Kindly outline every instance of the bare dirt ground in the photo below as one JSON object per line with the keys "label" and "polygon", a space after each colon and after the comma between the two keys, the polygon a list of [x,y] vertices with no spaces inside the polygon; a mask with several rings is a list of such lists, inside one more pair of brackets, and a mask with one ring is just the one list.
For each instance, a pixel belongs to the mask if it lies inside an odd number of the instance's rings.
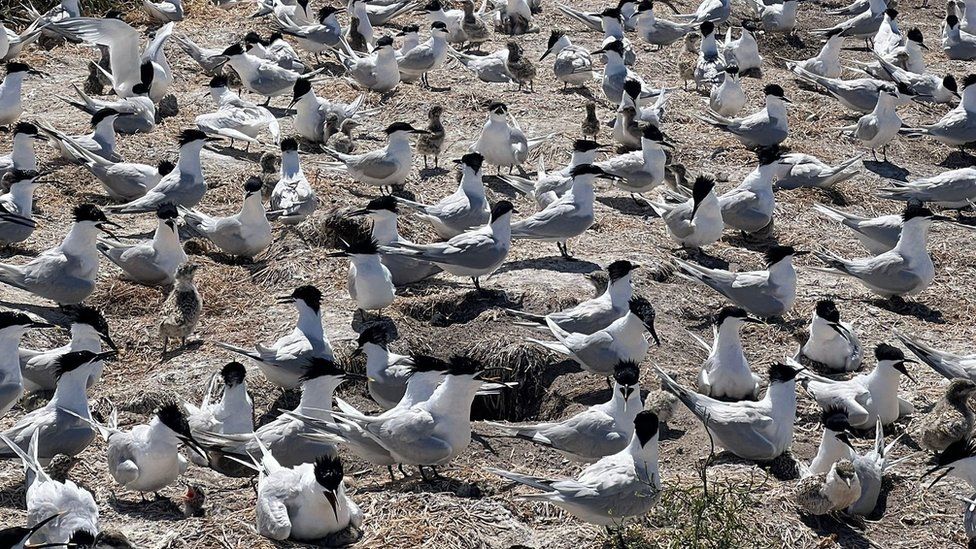
{"label": "bare dirt ground", "polygon": [[[529,330],[515,326],[497,307],[506,303],[542,312],[592,295],[584,274],[623,257],[648,266],[637,273],[637,291],[655,303],[663,345],[652,348],[643,366],[643,389],[657,389],[650,364],[657,363],[689,383],[703,358],[685,329],[709,338],[708,316],[726,303],[714,293],[678,279],[654,282],[650,269],[669,260],[672,245],[661,224],[619,190],[598,190],[597,225],[569,245],[580,261],[561,261],[553,245],[519,241],[499,273],[483,283],[496,294],[479,298],[467,282],[443,277],[403,290],[388,314],[402,335],[393,350],[422,349],[445,355],[475,347],[478,355],[528,371],[523,390],[502,404],[509,417],[559,418],[609,398],[605,383],[525,343]],[[903,393],[920,411],[895,429],[905,434],[894,455],[916,454],[890,475],[882,513],[865,521],[803,518],[789,499],[793,480],[778,480],[778,469],[720,457],[707,469],[707,494],[698,471],[710,448],[703,428],[684,408],[678,411],[660,445],[666,493],[657,509],[627,532],[630,547],[947,547],[965,544],[957,495],[968,495],[968,486],[950,479],[926,491],[918,479],[929,457],[915,445],[916,421],[934,404],[946,382],[925,367],[916,367],[917,386],[904,381]],[[118,270],[103,261],[98,288],[88,302],[105,310],[122,353],[92,392],[93,401],[109,398],[120,406],[123,426],[146,421],[155,404],[171,395],[198,402],[211,374],[231,357],[211,343],[271,341],[293,323],[293,312],[273,299],[301,283],[314,283],[324,291],[327,331],[344,357],[352,347],[354,306],[345,292],[346,262],[327,257],[311,223],[297,235],[276,228],[276,245],[255,265],[239,264],[210,251],[192,258],[204,265],[196,278],[207,305],[191,349],[160,361],[155,316],[164,297],[159,291],[120,280]],[[584,524],[550,506],[519,501],[513,488],[482,470],[489,465],[544,475],[576,475],[580,466],[525,443],[490,437],[484,445],[475,440],[445,473],[453,480],[426,484],[415,477],[391,483],[385,471],[344,455],[350,493],[366,512],[361,547],[611,547],[602,529]],[[801,268],[816,260],[799,258],[798,303],[782,323],[746,327],[743,342],[757,372],[794,351],[817,299],[833,296],[868,348],[891,339],[892,328],[916,334],[949,350],[966,351],[975,339],[973,233],[941,225],[933,230],[930,247],[938,271],[934,284],[905,310],[894,311],[857,284]],[[565,163],[589,93],[601,96],[596,82],[585,92],[562,91],[547,62],[540,65],[534,93],[517,93],[509,86],[483,84],[455,65],[430,74],[435,92],[404,84],[387,99],[369,95],[366,103],[384,110],[360,129],[361,150],[381,146],[383,128],[395,119],[421,124],[429,104],[444,105],[449,147],[440,164],[463,153],[483,123],[489,101],[503,100],[528,134],[562,133],[539,151],[549,167]],[[123,531],[138,547],[284,547],[254,534],[254,492],[251,484],[195,467],[187,475],[208,492],[207,517],[184,519],[173,502],[183,489],[172,485],[151,503],[114,485],[104,466],[105,446],[99,440],[86,451],[69,476],[92,490],[99,504],[104,527]],[[853,237],[813,213],[812,203],[827,201],[869,214],[897,212],[902,206],[875,197],[885,177],[922,177],[973,163],[974,157],[932,142],[899,138],[888,151],[892,164],[866,162],[864,171],[831,194],[810,190],[777,193],[776,238],[804,250],[825,246],[848,256],[865,254]],[[808,31],[835,21],[822,13],[828,3],[804,2],[800,9],[799,38],[761,37],[765,76],[744,81],[752,110],[760,105],[763,84],[782,83],[793,102],[789,147],[835,163],[860,151],[832,130],[855,119],[834,100],[796,85],[777,56],[800,59],[815,54],[820,41]],[[726,175],[718,190],[729,189],[754,167],[754,154],[692,117],[707,105],[707,97],[678,89],[671,100],[663,129],[680,146],[676,158],[692,171]],[[44,119],[69,132],[86,131],[88,119],[57,98],[85,80],[93,49],[71,45],[48,52],[32,50],[23,58],[53,76],[29,81],[25,89],[26,119]],[[176,156],[175,135],[213,105],[204,95],[209,78],[171,42],[167,52],[178,77],[172,89],[182,110],[149,135],[121,136],[120,149],[125,159],[151,163]],[[21,262],[58,242],[69,225],[71,204],[108,201],[87,171],[64,166],[37,193],[43,221],[24,248],[0,251],[2,261]],[[211,189],[199,208],[212,214],[237,211],[244,179],[258,171],[259,147],[204,152],[204,167]],[[251,6],[222,11],[200,0],[193,0],[177,30],[203,45],[222,48],[252,29],[268,33],[267,21],[247,19]],[[960,80],[974,65],[946,60],[937,46],[943,8],[938,1],[920,8],[917,0],[903,0],[901,29],[919,26],[933,49],[925,53],[930,70],[951,72]],[[362,205],[375,191],[343,177],[307,168],[325,210]],[[544,32],[515,38],[535,60],[543,53],[549,28],[565,27],[575,42],[596,49],[600,37],[565,19],[548,0],[538,21]],[[640,54],[636,69],[651,83],[681,88],[676,65],[681,45],[653,52],[633,38]],[[0,463],[0,525],[23,522],[24,494],[19,464]],[[801,390],[793,454],[802,461],[812,458],[821,435],[816,405]],[[419,158],[406,188],[428,202],[454,189],[453,172],[422,169]],[[297,400],[268,384],[256,370],[247,380],[262,422]],[[748,247],[730,233],[707,253],[742,269],[759,267],[762,247]],[[0,290],[2,305],[26,308],[48,318],[61,319],[53,305],[5,287]],[[899,110],[908,125],[936,120],[947,108],[912,105]],[[319,96],[349,100],[358,93],[338,78],[316,87]],[[124,236],[148,236],[155,225],[151,215],[124,218]],[[434,238],[427,227],[404,215],[400,231],[418,242]],[[30,334],[30,347],[46,347],[63,342],[63,334]],[[510,187],[487,177],[491,201],[514,196]],[[359,406],[373,410],[360,385],[339,391]],[[133,11],[127,19],[144,28],[145,17]],[[4,428],[22,415],[17,409],[0,422]],[[868,435],[854,443],[863,452],[872,444]],[[525,216],[534,206],[522,198],[517,204]],[[503,47],[506,37],[496,36],[488,51]],[[609,120],[613,110],[601,103],[598,115]],[[271,104],[282,113],[288,99],[280,97]],[[0,150],[9,150],[9,135],[0,134]],[[395,22],[401,25],[422,19],[412,14]],[[866,60],[866,52],[846,52],[844,56]],[[693,11],[692,3],[681,0],[680,11]],[[41,146],[45,166],[53,152]],[[283,118],[283,131],[290,134],[291,119]],[[493,434],[476,422],[475,433]],[[601,8],[589,0],[577,7]]]}

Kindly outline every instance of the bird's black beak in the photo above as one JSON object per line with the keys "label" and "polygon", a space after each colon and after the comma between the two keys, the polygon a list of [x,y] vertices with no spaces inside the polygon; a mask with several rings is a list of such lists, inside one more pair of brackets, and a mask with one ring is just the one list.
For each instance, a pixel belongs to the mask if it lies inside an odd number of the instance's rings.
{"label": "bird's black beak", "polygon": [[56,326],[47,322],[39,321],[33,321],[26,327],[31,328],[36,328],[40,329],[53,328]]}
{"label": "bird's black beak", "polygon": [[907,360],[900,361],[894,364],[894,368],[907,377],[914,383],[917,384],[917,380],[909,372],[905,364],[910,362],[913,363],[917,363],[916,361],[909,359],[905,359]]}
{"label": "bird's black beak", "polygon": [[427,130],[423,129],[413,129],[409,131],[411,132],[409,133],[416,134],[428,134],[428,136],[431,132]]}
{"label": "bird's black beak", "polygon": [[840,441],[850,448],[856,452],[856,450],[853,446],[850,440],[848,433],[844,432],[836,434],[836,439]]}
{"label": "bird's black beak", "polygon": [[99,333],[100,337],[112,350],[116,352],[118,351],[118,347],[107,332],[103,333]]}
{"label": "bird's black beak", "polygon": [[96,228],[112,237],[112,238],[117,240],[118,237],[105,227],[108,226],[115,228],[121,229],[122,226],[114,222],[106,220],[96,224]]}
{"label": "bird's black beak", "polygon": [[192,436],[192,434],[187,433],[177,436],[184,444],[192,449],[202,456],[206,458],[208,465],[210,464],[210,459],[208,451]]}
{"label": "bird's black beak", "polygon": [[337,497],[335,492],[328,490],[324,490],[323,493],[330,505],[333,511],[335,517],[338,522],[338,512],[337,505],[338,507]]}
{"label": "bird's black beak", "polygon": [[945,471],[940,475],[933,480],[926,489],[930,489],[937,483],[946,476],[953,471],[954,467],[947,467],[939,465],[932,468],[927,471],[920,477],[920,481],[925,478],[929,475],[936,472],[945,467]]}
{"label": "bird's black beak", "polygon": [[648,330],[653,339],[654,339],[657,346],[661,346],[661,342],[655,328],[654,318],[651,318],[649,322],[643,323]]}
{"label": "bird's black beak", "polygon": [[549,50],[548,48],[540,58],[539,60],[541,61],[545,59],[551,52],[551,47]]}
{"label": "bird's black beak", "polygon": [[794,251],[793,255],[796,257],[810,254],[811,252],[807,250],[802,250],[804,251],[796,250],[798,251]]}
{"label": "bird's black beak", "polygon": [[933,221],[954,222],[955,220],[949,217],[942,215],[937,214],[930,217]]}
{"label": "bird's black beak", "polygon": [[347,372],[342,375],[342,380],[353,381],[366,381],[368,380],[367,376],[357,373]]}
{"label": "bird's black beak", "polygon": [[346,214],[347,217],[356,217],[369,215],[372,211],[366,208],[356,210],[352,211]]}
{"label": "bird's black beak", "polygon": [[606,50],[601,48],[601,49],[590,52],[591,55],[600,55],[606,53]]}
{"label": "bird's black beak", "polygon": [[293,296],[289,295],[285,295],[287,296],[280,296],[276,298],[276,301],[280,304],[290,304],[295,302],[296,300]]}
{"label": "bird's black beak", "polygon": [[333,252],[325,255],[328,257],[349,257],[350,253],[343,251],[339,251],[337,252]]}
{"label": "bird's black beak", "polygon": [[741,318],[741,321],[746,323],[763,324],[763,321],[757,318],[750,316],[746,316]]}
{"label": "bird's black beak", "polygon": [[116,356],[118,354],[116,350],[106,351],[101,353],[97,353],[91,362],[103,361]]}

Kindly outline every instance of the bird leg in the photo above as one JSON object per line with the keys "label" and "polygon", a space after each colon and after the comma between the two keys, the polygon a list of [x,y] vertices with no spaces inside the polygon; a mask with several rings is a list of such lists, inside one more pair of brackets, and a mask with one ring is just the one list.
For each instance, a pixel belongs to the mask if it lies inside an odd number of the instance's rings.
{"label": "bird leg", "polygon": [[428,169],[428,165],[427,154],[423,155],[424,169]]}
{"label": "bird leg", "polygon": [[395,478],[392,466],[391,465],[387,465],[388,472],[390,476],[390,480],[395,482]]}
{"label": "bird leg", "polygon": [[397,464],[397,466],[399,470],[404,476],[404,477],[408,477],[409,475],[404,469],[402,464]]}

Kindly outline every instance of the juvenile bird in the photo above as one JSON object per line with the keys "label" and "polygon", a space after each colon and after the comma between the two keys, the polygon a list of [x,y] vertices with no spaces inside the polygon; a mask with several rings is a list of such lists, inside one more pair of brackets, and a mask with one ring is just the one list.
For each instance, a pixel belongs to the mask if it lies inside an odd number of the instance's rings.
{"label": "juvenile bird", "polygon": [[444,108],[439,105],[434,105],[427,111],[428,122],[425,129],[429,133],[419,135],[416,144],[416,152],[423,156],[424,168],[428,169],[428,156],[433,156],[435,169],[438,165],[439,157],[443,150],[446,133],[441,120]]}
{"label": "juvenile bird", "polygon": [[534,91],[533,86],[533,81],[537,72],[535,66],[529,58],[525,56],[523,48],[515,41],[507,42],[508,56],[506,63],[506,68],[518,85],[517,91],[521,91],[525,85],[531,93]]}
{"label": "juvenile bird", "polygon": [[595,140],[600,132],[600,123],[596,113],[596,102],[590,101],[585,104],[586,113],[581,125],[582,132],[584,139],[589,137]]}
{"label": "juvenile bird", "polygon": [[798,507],[812,515],[823,515],[845,509],[857,501],[861,494],[861,484],[855,473],[854,466],[850,460],[845,459],[834,464],[828,473],[821,473],[803,478],[798,482],[795,493],[795,500]]}
{"label": "juvenile bird", "polygon": [[174,287],[164,302],[161,311],[163,317],[159,325],[159,334],[163,341],[163,356],[167,352],[169,340],[179,338],[181,343],[181,347],[185,347],[187,337],[194,332],[202,312],[203,302],[194,280],[194,275],[201,265],[189,262],[180,266],[176,273]]}
{"label": "juvenile bird", "polygon": [[976,391],[976,383],[968,379],[954,379],[949,384],[944,395],[937,403],[931,412],[923,419],[919,441],[923,447],[933,452],[942,452],[951,444],[969,437],[976,422],[976,415],[969,400]]}

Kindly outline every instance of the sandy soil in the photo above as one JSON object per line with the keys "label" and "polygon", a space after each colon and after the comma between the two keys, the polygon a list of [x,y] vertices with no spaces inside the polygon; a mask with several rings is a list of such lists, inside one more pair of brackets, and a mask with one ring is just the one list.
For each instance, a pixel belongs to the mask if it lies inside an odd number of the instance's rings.
{"label": "sandy soil", "polygon": [[[527,409],[539,419],[560,418],[609,397],[605,383],[525,343],[529,330],[514,325],[497,307],[510,302],[538,312],[589,297],[592,290],[582,275],[623,257],[648,266],[637,273],[637,291],[655,303],[663,345],[652,348],[643,367],[643,389],[657,389],[650,365],[656,363],[689,383],[703,357],[685,330],[709,337],[708,316],[726,303],[715,294],[677,279],[654,282],[649,269],[669,260],[672,244],[661,225],[621,191],[600,189],[595,227],[569,245],[580,261],[561,261],[553,245],[518,241],[502,270],[483,284],[499,294],[478,298],[467,282],[444,277],[404,290],[388,314],[402,335],[394,350],[423,349],[446,355],[476,346],[485,354],[516,357],[532,372],[525,385],[542,393],[537,402],[510,400],[487,413],[522,416]],[[632,547],[944,547],[965,544],[957,495],[967,495],[968,487],[950,479],[926,491],[918,480],[928,458],[912,440],[919,420],[939,396],[946,382],[923,366],[915,369],[919,384],[902,383],[903,393],[920,411],[895,429],[904,435],[894,455],[916,454],[891,474],[883,514],[863,522],[807,519],[798,514],[790,499],[791,480],[778,480],[772,469],[721,457],[707,470],[711,495],[724,494],[723,503],[701,508],[699,462],[708,455],[708,440],[700,424],[683,408],[674,417],[660,447],[666,495],[658,509],[627,533]],[[158,291],[121,280],[117,269],[103,261],[98,288],[88,303],[104,309],[123,352],[91,394],[94,400],[110,399],[121,406],[124,427],[145,421],[156,403],[170,395],[198,402],[209,376],[231,357],[211,343],[269,341],[290,327],[295,315],[273,299],[301,283],[312,282],[324,291],[327,331],[344,356],[351,348],[353,306],[345,291],[346,262],[325,256],[330,250],[314,244],[314,227],[301,228],[307,241],[276,228],[276,245],[255,265],[239,264],[213,252],[193,257],[204,265],[197,278],[207,306],[193,346],[160,362],[155,313],[165,297]],[[554,508],[516,500],[517,491],[482,470],[487,465],[546,475],[575,475],[580,466],[525,443],[490,437],[485,445],[476,441],[445,472],[452,480],[426,484],[415,477],[390,483],[386,471],[348,457],[345,468],[352,495],[365,511],[362,547],[598,547],[610,544],[602,530],[581,523]],[[948,349],[966,352],[974,341],[973,234],[942,225],[933,230],[930,248],[938,271],[934,284],[905,310],[894,311],[857,284],[801,268],[816,260],[800,258],[797,306],[781,323],[745,328],[745,348],[757,371],[795,350],[817,299],[833,296],[868,348],[890,339],[893,328],[917,334]],[[528,134],[562,133],[539,151],[549,167],[565,163],[589,93],[601,95],[596,83],[586,92],[563,92],[544,62],[533,93],[516,93],[510,86],[482,84],[456,66],[431,73],[434,92],[407,84],[385,99],[370,94],[366,103],[383,108],[383,115],[367,121],[358,136],[363,150],[381,146],[383,128],[395,119],[421,124],[429,104],[444,105],[449,147],[440,164],[463,153],[482,124],[489,101],[504,100]],[[208,493],[207,517],[184,519],[172,501],[183,489],[172,485],[151,503],[114,485],[104,467],[104,444],[98,441],[83,454],[69,476],[94,491],[105,528],[122,530],[138,547],[271,547],[276,545],[254,533],[254,492],[250,483],[193,467],[187,477]],[[897,212],[901,207],[874,196],[886,177],[924,176],[973,163],[973,157],[928,140],[896,140],[888,152],[892,164],[865,162],[865,170],[831,194],[806,189],[777,194],[776,238],[802,249],[827,248],[849,255],[865,254],[853,237],[813,213],[812,203],[828,201],[870,214]],[[828,97],[796,85],[777,57],[806,58],[819,49],[819,40],[805,30],[828,25],[824,4],[802,3],[799,38],[761,37],[765,77],[745,80],[751,110],[760,104],[762,85],[781,82],[792,101],[790,147],[834,163],[862,151],[831,129],[856,119]],[[719,191],[732,187],[754,166],[754,155],[693,117],[707,105],[707,97],[678,89],[671,100],[664,129],[680,146],[676,158],[692,171],[719,174]],[[48,53],[32,49],[24,59],[53,76],[30,81],[25,89],[26,119],[45,119],[68,132],[84,132],[88,120],[55,96],[70,95],[69,83],[83,83],[92,49],[71,45]],[[179,98],[180,115],[165,120],[152,135],[121,136],[120,149],[126,159],[151,163],[176,156],[175,135],[213,105],[203,94],[209,78],[171,42],[167,51],[178,77],[171,91]],[[96,182],[82,169],[63,166],[37,194],[43,221],[24,248],[0,251],[2,261],[21,262],[58,242],[69,224],[70,205],[82,202],[108,203]],[[205,151],[204,166],[211,189],[199,208],[212,214],[237,211],[243,180],[256,172],[261,148]],[[206,46],[223,47],[253,28],[267,34],[267,21],[248,19],[250,6],[223,11],[195,0],[177,31]],[[334,174],[307,169],[326,210],[363,205],[376,191]],[[574,42],[596,49],[600,36],[580,30],[546,2],[538,23],[546,31],[516,38],[534,60],[543,53],[549,28],[567,27]],[[641,46],[637,70],[651,83],[681,88],[676,68],[679,45],[657,52]],[[22,522],[24,494],[18,464],[0,463],[0,525]],[[820,439],[817,405],[801,393],[794,456],[809,461]],[[406,189],[432,201],[454,189],[454,173],[423,168],[419,160]],[[259,417],[265,422],[296,400],[268,384],[256,370],[248,379]],[[707,253],[740,269],[760,266],[761,251],[729,233]],[[924,9],[907,1],[901,28],[920,26],[929,44],[937,45],[942,6],[936,1]],[[0,302],[59,320],[51,304],[2,287]],[[973,65],[949,61],[935,47],[925,55],[930,68],[963,76]],[[936,120],[946,108],[911,105],[899,111],[909,124]],[[341,79],[331,79],[315,88],[319,96],[349,100],[357,94]],[[155,223],[150,215],[124,218],[124,236],[149,236]],[[418,242],[434,238],[428,228],[405,215],[400,231]],[[30,334],[30,347],[46,347],[63,341],[63,334]],[[512,198],[512,188],[488,177],[490,199]],[[360,385],[340,391],[357,405],[373,410]],[[870,435],[854,442],[862,452],[872,444]],[[534,206],[522,198],[516,203],[525,216]],[[442,313],[463,298],[464,306],[454,315]],[[0,422],[8,426],[23,413],[17,409]],[[288,101],[281,97],[271,103],[281,114]],[[609,120],[611,107],[601,103],[598,115]],[[0,134],[0,150],[9,150],[9,135]],[[496,36],[488,50],[502,47],[506,37]],[[846,52],[844,56],[866,60],[866,52]],[[144,18],[136,11],[128,19],[144,26]],[[284,134],[290,133],[291,119],[283,118]],[[475,433],[494,434],[476,422]],[[682,12],[694,9],[688,1],[680,1]],[[412,14],[395,22],[422,21]],[[696,507],[705,520],[691,520]],[[705,528],[696,542],[695,524]],[[45,161],[54,156],[42,146]]]}

